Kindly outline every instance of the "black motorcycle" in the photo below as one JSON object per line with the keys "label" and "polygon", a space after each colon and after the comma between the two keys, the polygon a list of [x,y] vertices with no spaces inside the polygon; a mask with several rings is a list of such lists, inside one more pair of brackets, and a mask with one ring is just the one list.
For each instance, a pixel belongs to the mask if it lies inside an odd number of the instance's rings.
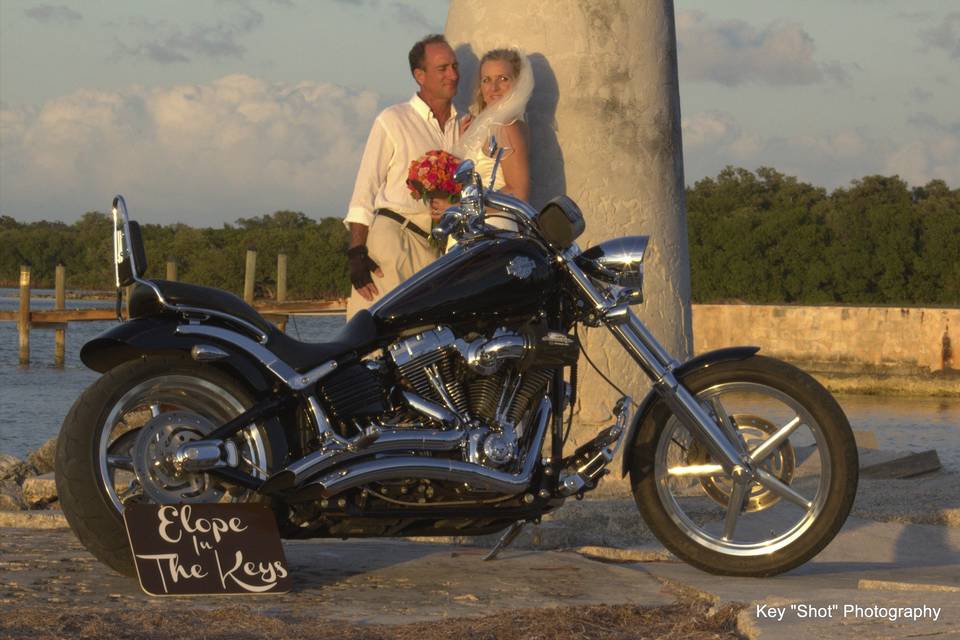
{"label": "black motorcycle", "polygon": [[[614,238],[582,252],[574,242],[584,229],[584,217],[571,199],[558,196],[539,212],[512,196],[485,190],[467,160],[455,176],[463,186],[461,204],[446,211],[435,233],[459,240],[452,250],[351,319],[330,343],[302,343],[281,332],[238,298],[218,289],[144,278],[146,260],[138,224],[129,220],[123,197],[114,199],[114,260],[118,292],[129,285],[128,319],[84,345],[81,360],[102,375],[73,405],[63,424],[57,448],[56,481],[63,510],[75,534],[96,557],[123,574],[135,573],[121,512],[130,503],[264,502],[273,509],[282,537],[465,536],[507,531],[488,558],[510,543],[523,525],[596,488],[619,449],[639,511],[657,538],[678,557],[708,572],[765,577],[799,566],[823,549],[843,525],[856,493],[858,460],[849,422],[832,396],[810,376],[786,363],[760,356],[755,346],[710,351],[681,364],[669,355],[630,309],[641,300],[645,237]],[[625,395],[614,408],[615,422],[573,452],[566,446],[581,348],[575,329],[579,324],[607,328],[653,383],[653,391],[638,404]],[[484,223],[492,215],[512,217],[520,231],[501,231]]]}

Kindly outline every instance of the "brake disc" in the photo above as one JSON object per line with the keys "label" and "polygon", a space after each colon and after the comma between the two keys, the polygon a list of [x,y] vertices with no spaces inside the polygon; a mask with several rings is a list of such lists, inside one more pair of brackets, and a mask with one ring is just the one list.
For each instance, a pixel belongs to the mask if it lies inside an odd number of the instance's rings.
{"label": "brake disc", "polygon": [[186,442],[203,439],[217,427],[201,415],[188,412],[174,411],[163,413],[149,420],[139,431],[133,450],[133,466],[145,494],[156,503],[162,504],[212,502],[218,502],[223,495],[223,488],[211,481],[210,475],[200,472],[179,471],[173,463],[175,454],[180,446]]}
{"label": "brake disc", "polygon": [[[737,414],[730,417],[746,443],[748,450],[753,450],[777,431],[778,427],[772,423],[758,416],[750,414]],[[796,462],[795,451],[788,438],[759,466],[786,484],[792,480]],[[726,474],[700,478],[700,484],[710,498],[725,507],[729,504],[732,488],[732,481]],[[758,483],[753,483],[744,510],[750,512],[762,511],[777,503],[781,498]],[[712,459],[702,445],[694,440],[688,450],[687,465],[698,465],[711,463]]]}

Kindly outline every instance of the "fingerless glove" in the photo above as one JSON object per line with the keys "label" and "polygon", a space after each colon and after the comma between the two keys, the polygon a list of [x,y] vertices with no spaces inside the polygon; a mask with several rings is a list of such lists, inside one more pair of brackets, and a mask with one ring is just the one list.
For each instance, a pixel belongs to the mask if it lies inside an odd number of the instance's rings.
{"label": "fingerless glove", "polygon": [[356,289],[360,289],[367,285],[372,283],[371,273],[380,267],[369,257],[366,245],[358,245],[347,250],[346,254],[348,259],[349,276],[352,286]]}

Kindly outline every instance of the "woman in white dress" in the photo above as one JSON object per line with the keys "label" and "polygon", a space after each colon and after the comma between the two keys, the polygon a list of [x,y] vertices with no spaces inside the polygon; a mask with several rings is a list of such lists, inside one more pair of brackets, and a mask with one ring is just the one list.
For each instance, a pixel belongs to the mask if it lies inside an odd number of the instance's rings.
{"label": "woman in white dress", "polygon": [[[527,201],[529,196],[530,182],[528,156],[528,130],[524,117],[526,107],[534,87],[534,79],[529,61],[521,50],[501,48],[488,51],[480,60],[478,77],[469,117],[463,119],[460,142],[454,152],[459,158],[472,160],[485,188],[489,187],[495,160],[485,155],[483,150],[491,135],[496,137],[497,144],[505,149],[492,188]],[[516,231],[516,223],[500,216],[488,218],[488,224],[499,228]],[[446,202],[435,200],[435,210],[438,215],[447,206]],[[454,244],[451,238],[448,247]]]}
{"label": "woman in white dress", "polygon": [[489,51],[480,59],[478,80],[470,110],[472,117],[466,124],[459,146],[461,157],[473,160],[479,174],[488,186],[495,161],[483,154],[482,149],[491,135],[495,135],[498,145],[506,149],[493,188],[525,200],[529,197],[528,133],[524,115],[534,84],[529,62],[520,50],[502,48]]}

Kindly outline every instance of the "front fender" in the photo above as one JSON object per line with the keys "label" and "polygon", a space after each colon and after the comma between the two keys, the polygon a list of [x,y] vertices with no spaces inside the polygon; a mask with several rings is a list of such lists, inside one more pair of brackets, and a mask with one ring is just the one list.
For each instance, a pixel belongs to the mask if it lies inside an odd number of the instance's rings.
{"label": "front fender", "polygon": [[[746,359],[759,352],[760,348],[752,346],[740,346],[720,349],[704,353],[686,362],[672,371],[674,375],[681,384],[685,377],[698,370],[712,366],[719,363]],[[628,473],[629,459],[628,453],[640,426],[646,418],[652,408],[658,394],[652,389],[641,402],[627,433],[624,442],[621,477],[625,477]]]}
{"label": "front fender", "polygon": [[[201,344],[209,344],[209,340],[201,336],[177,334],[175,330],[178,323],[174,320],[160,316],[152,316],[130,320],[114,326],[83,345],[80,354],[81,361],[90,369],[103,373],[123,363],[137,358],[160,355],[179,355],[189,359],[192,347]],[[216,366],[234,374],[249,384],[259,395],[272,390],[272,379],[255,363],[245,355],[218,344],[229,353],[228,357],[213,362]]]}

